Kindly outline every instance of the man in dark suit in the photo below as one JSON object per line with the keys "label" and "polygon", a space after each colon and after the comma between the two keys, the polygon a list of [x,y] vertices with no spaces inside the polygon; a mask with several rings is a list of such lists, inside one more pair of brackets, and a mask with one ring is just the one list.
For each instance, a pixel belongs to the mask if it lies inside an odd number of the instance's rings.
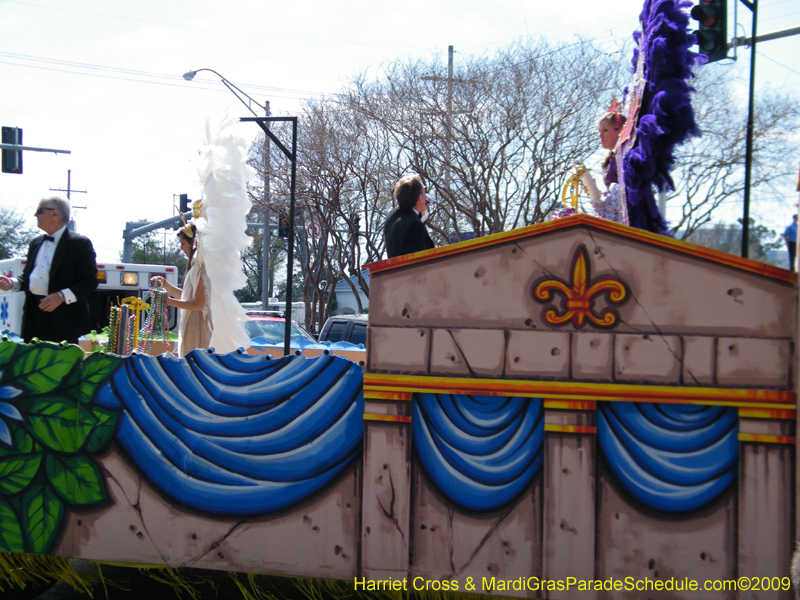
{"label": "man in dark suit", "polygon": [[415,175],[401,177],[396,184],[394,190],[394,196],[399,206],[388,217],[384,226],[385,241],[388,258],[399,256],[428,249],[435,248],[423,220],[429,203],[425,188],[419,176]]}
{"label": "man in dark suit", "polygon": [[91,240],[68,229],[70,205],[64,198],[50,197],[41,200],[35,214],[40,228],[46,233],[36,238],[30,244],[26,263],[20,278],[0,277],[0,289],[7,290],[11,289],[24,291],[26,295],[23,318],[22,335],[25,342],[30,342],[32,338],[57,342],[65,341],[77,344],[79,337],[91,330],[90,318],[87,297],[97,286],[96,257]]}

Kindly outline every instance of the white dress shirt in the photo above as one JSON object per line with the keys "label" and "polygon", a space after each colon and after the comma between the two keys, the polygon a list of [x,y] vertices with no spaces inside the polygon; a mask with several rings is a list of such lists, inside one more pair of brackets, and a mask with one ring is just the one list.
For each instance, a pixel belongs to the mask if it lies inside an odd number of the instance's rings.
{"label": "white dress shirt", "polygon": [[[66,228],[66,224],[64,226],[52,234],[53,241],[47,240],[43,240],[40,246],[34,261],[34,266],[30,274],[29,281],[29,289],[32,294],[40,296],[45,296],[49,295],[49,279],[50,271],[55,251],[58,244]],[[76,297],[69,288],[64,288],[61,292],[66,303],[70,304],[77,301]],[[19,290],[20,286],[18,280],[14,279],[14,289]]]}

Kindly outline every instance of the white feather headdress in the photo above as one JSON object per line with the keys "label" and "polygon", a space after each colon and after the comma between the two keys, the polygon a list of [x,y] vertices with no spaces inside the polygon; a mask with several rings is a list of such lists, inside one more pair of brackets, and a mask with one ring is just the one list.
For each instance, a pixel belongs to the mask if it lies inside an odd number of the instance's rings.
{"label": "white feather headdress", "polygon": [[218,124],[206,123],[206,140],[198,170],[205,195],[198,214],[194,221],[198,232],[197,249],[194,261],[206,274],[206,292],[213,328],[210,345],[219,353],[226,353],[250,346],[250,340],[240,323],[249,320],[233,292],[247,285],[240,254],[249,245],[250,239],[246,234],[247,216],[252,206],[247,193],[247,182],[255,172],[247,163],[248,141],[235,131],[238,121],[226,115]]}

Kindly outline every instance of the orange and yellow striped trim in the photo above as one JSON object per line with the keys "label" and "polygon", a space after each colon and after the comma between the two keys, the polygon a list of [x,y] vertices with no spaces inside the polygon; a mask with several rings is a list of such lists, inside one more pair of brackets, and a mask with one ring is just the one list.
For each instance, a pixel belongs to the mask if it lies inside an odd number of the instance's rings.
{"label": "orange and yellow striped trim", "polygon": [[371,421],[396,422],[411,423],[412,418],[409,416],[395,415],[373,414],[365,413],[363,416],[364,420]]}
{"label": "orange and yellow striped trim", "polygon": [[545,424],[544,427],[545,431],[553,432],[568,433],[596,434],[596,426],[577,426],[569,425],[549,424]]}
{"label": "orange and yellow striped trim", "polygon": [[365,386],[364,393],[364,398],[368,399],[396,401],[411,401],[412,397],[412,393],[407,391],[377,390],[367,389]]}
{"label": "orange and yellow striped trim", "polygon": [[739,408],[738,414],[740,418],[769,419],[786,420],[790,420],[794,421],[796,418],[796,410],[790,409],[777,409],[755,408]]}
{"label": "orange and yellow striped trim", "polygon": [[418,376],[373,374],[367,373],[364,377],[364,394],[387,391],[416,393],[436,393],[534,397],[565,401],[621,401],[656,402],[730,406],[784,410],[794,410],[796,405],[796,395],[794,391],[755,390],[732,388],[689,387],[600,383],[562,382],[476,379]]}
{"label": "orange and yellow striped trim", "polygon": [[796,443],[796,438],[793,436],[781,436],[743,433],[738,433],[738,440],[741,442],[751,442],[775,444],[783,444],[792,445]]}
{"label": "orange and yellow striped trim", "polygon": [[546,398],[544,400],[544,409],[572,410],[591,411],[596,411],[596,401],[562,400],[550,399]]}

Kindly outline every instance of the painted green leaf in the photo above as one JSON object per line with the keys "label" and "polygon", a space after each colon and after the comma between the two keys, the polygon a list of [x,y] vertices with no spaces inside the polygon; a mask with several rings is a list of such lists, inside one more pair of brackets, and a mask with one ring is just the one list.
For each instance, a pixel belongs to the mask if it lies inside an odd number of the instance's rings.
{"label": "painted green leaf", "polygon": [[87,447],[88,452],[97,452],[103,449],[113,437],[116,431],[121,411],[115,410],[93,405],[91,408],[97,420],[97,423],[90,435]]}
{"label": "painted green leaf", "polygon": [[68,395],[75,398],[77,400],[81,400],[81,391],[80,387],[81,381],[81,366],[79,363],[76,367],[72,369],[62,381],[59,392],[64,395]]}
{"label": "painted green leaf", "polygon": [[5,422],[8,425],[12,435],[13,445],[10,447],[0,443],[0,458],[24,454],[37,453],[41,451],[41,447],[37,445],[22,425],[12,421]]}
{"label": "painted green leaf", "polygon": [[30,484],[37,472],[42,460],[42,454],[19,454],[0,458],[0,495],[11,495],[16,494],[22,491]]}
{"label": "painted green leaf", "polygon": [[16,515],[12,509],[10,504],[0,495],[0,551],[5,552],[26,552],[23,539],[21,527]]}
{"label": "painted green leaf", "polygon": [[40,445],[36,444],[32,436],[22,427],[18,427],[14,433],[14,440],[15,448],[17,448],[20,453],[28,453],[41,452],[42,449]]}
{"label": "painted green leaf", "polygon": [[115,356],[100,354],[91,354],[83,363],[81,369],[80,399],[84,402],[91,402],[98,387],[108,379],[118,366],[122,359]]}
{"label": "painted green leaf", "polygon": [[4,367],[12,358],[18,346],[18,344],[11,342],[0,342],[0,367]]}
{"label": "painted green leaf", "polygon": [[29,542],[30,551],[38,553],[46,553],[50,548],[59,531],[64,513],[64,504],[58,496],[46,482],[45,477],[37,477],[36,482],[24,493],[21,518],[23,527]]}
{"label": "painted green leaf", "polygon": [[107,501],[108,497],[103,477],[98,465],[87,456],[81,455],[66,457],[48,454],[46,461],[46,471],[50,484],[64,502],[72,506],[85,506],[92,505]]}
{"label": "painted green leaf", "polygon": [[91,409],[84,404],[72,398],[56,396],[38,396],[32,404],[26,416],[30,424],[30,431],[37,441],[47,448],[58,452],[71,453],[77,452],[84,443],[96,424],[97,420]]}
{"label": "painted green leaf", "polygon": [[4,383],[10,383],[16,387],[25,391],[38,394],[50,392],[58,386],[80,362],[83,357],[83,352],[79,347],[72,345],[62,349],[57,345],[49,343],[40,343],[34,346],[23,346],[24,350],[18,352],[9,366],[6,374]]}

